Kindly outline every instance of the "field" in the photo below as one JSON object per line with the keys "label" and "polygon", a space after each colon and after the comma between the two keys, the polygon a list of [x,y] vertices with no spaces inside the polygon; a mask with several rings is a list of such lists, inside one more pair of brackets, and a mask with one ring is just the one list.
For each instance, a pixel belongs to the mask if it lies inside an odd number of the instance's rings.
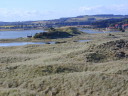
{"label": "field", "polygon": [[[64,39],[55,39],[55,41],[62,41],[57,44],[35,45],[31,45],[12,47],[0,47],[0,96],[128,96],[128,32],[120,32],[116,33],[88,34],[84,34],[70,38]],[[88,42],[75,42],[78,40],[84,40],[86,39],[93,40]]]}

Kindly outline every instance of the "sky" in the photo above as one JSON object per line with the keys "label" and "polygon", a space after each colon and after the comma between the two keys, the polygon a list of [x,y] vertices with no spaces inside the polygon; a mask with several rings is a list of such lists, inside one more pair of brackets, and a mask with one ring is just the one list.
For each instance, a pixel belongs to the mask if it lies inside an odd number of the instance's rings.
{"label": "sky", "polygon": [[26,21],[33,20],[31,21],[38,20],[45,20],[62,18],[67,17],[72,17],[84,15],[90,15],[101,14],[105,14],[128,15],[128,0],[1,0],[0,3],[0,21],[10,22],[21,21]]}

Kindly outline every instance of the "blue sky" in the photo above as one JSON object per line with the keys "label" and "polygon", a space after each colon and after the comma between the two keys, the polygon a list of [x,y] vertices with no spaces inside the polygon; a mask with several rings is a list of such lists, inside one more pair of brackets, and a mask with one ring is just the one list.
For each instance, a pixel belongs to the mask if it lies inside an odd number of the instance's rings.
{"label": "blue sky", "polygon": [[35,20],[40,20],[55,19],[63,17],[70,17],[82,15],[86,15],[101,14],[119,14],[128,15],[128,0],[1,0],[0,3],[0,21],[18,21]]}

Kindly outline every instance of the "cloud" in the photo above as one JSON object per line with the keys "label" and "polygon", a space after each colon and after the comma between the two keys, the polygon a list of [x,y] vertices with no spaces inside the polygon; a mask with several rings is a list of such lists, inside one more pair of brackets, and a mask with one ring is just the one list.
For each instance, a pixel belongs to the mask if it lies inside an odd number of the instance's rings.
{"label": "cloud", "polygon": [[112,5],[104,6],[100,5],[98,6],[88,7],[84,6],[79,8],[77,11],[82,14],[90,14],[88,15],[97,14],[128,14],[128,10],[127,12],[128,8],[128,6],[127,8],[128,4],[122,4],[120,5]]}
{"label": "cloud", "polygon": [[21,21],[36,20],[42,20],[55,19],[63,17],[72,17],[82,15],[87,15],[102,14],[122,14],[127,15],[128,13],[128,4],[119,4],[121,5],[117,5],[101,6],[103,5],[95,6],[85,6],[75,9],[70,9],[66,11],[59,11],[53,10],[47,11],[41,10],[43,11],[33,10],[28,10],[18,9],[14,9],[0,8],[0,21]]}
{"label": "cloud", "polygon": [[39,20],[48,19],[52,16],[50,15],[54,13],[55,12],[49,11],[45,11],[41,12],[37,10],[28,10],[16,9],[12,9],[0,8],[0,21],[22,21],[35,20]]}

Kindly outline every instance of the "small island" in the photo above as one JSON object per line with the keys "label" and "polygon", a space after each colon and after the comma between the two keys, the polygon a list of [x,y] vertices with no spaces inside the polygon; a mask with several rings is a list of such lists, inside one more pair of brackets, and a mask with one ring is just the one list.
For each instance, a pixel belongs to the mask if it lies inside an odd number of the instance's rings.
{"label": "small island", "polygon": [[67,28],[60,28],[56,29],[54,28],[50,28],[49,27],[48,32],[43,32],[37,33],[33,36],[34,38],[47,39],[52,39],[63,38],[67,38],[78,35],[83,34],[85,34],[77,29],[78,28],[73,27],[69,27]]}

